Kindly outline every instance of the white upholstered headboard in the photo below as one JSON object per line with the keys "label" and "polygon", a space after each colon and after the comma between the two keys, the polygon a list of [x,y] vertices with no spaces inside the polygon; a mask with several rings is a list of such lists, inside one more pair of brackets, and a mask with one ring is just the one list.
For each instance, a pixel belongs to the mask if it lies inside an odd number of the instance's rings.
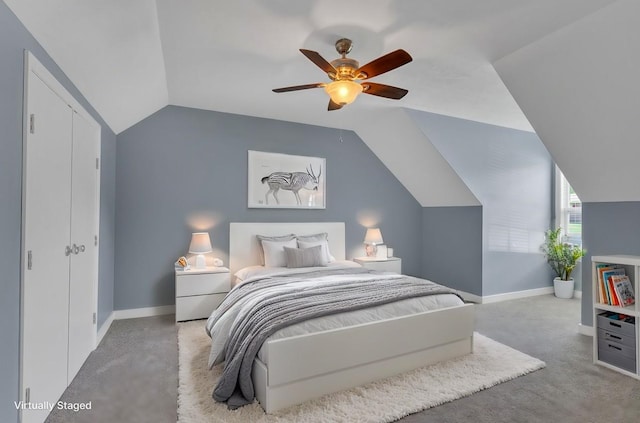
{"label": "white upholstered headboard", "polygon": [[261,264],[256,235],[278,236],[293,233],[297,235],[309,235],[324,232],[328,233],[328,241],[331,254],[338,260],[344,260],[346,255],[345,250],[345,222],[293,222],[289,223],[231,222],[230,226],[229,255],[229,265],[232,277],[239,270],[248,266]]}

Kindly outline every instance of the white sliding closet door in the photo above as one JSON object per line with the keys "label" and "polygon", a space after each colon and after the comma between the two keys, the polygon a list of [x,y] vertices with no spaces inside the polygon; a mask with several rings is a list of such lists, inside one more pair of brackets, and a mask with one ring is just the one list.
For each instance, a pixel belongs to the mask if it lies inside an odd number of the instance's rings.
{"label": "white sliding closet door", "polygon": [[[29,115],[34,115],[37,129],[34,133],[27,132],[25,170],[25,216],[24,249],[26,254],[23,271],[23,311],[22,378],[24,387],[30,387],[30,403],[56,402],[67,387],[68,322],[69,286],[69,260],[65,253],[65,247],[70,235],[69,205],[71,201],[72,119],[72,109],[36,76],[30,76],[28,93]],[[49,410],[24,410],[22,423],[43,422]]]}
{"label": "white sliding closet door", "polygon": [[71,216],[71,236],[70,241],[72,248],[70,272],[69,331],[69,348],[68,381],[71,382],[94,347],[96,338],[96,326],[94,320],[96,305],[92,300],[96,296],[94,292],[96,279],[98,274],[97,240],[96,236],[99,198],[98,199],[98,172],[96,159],[99,155],[99,130],[74,111],[73,118],[73,134]]}

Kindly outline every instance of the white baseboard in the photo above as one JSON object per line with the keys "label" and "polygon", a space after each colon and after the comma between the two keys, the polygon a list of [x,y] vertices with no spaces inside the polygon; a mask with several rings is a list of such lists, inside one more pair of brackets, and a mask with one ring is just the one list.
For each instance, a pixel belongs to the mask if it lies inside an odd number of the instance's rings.
{"label": "white baseboard", "polygon": [[114,319],[114,312],[111,312],[110,314],[97,332],[96,347],[99,345],[109,329]]}
{"label": "white baseboard", "polygon": [[578,325],[578,333],[584,335],[593,337],[594,335],[594,328],[595,327],[591,326],[584,325],[580,323]]}
{"label": "white baseboard", "polygon": [[553,294],[553,287],[545,287],[541,288],[504,293],[486,296],[480,296],[462,291],[457,291],[465,301],[481,304],[485,304],[498,302],[522,298],[544,295]]}
{"label": "white baseboard", "polygon": [[117,320],[135,318],[147,317],[171,314],[175,314],[175,305],[164,305],[166,306],[161,306],[141,308],[121,310],[114,310],[114,319]]}
{"label": "white baseboard", "polygon": [[[486,296],[480,296],[463,291],[457,290],[457,292],[465,301],[480,304],[486,304],[510,300],[535,296],[553,294],[554,292],[553,286],[540,288],[506,293],[504,293]],[[575,290],[574,293],[574,298],[578,299],[582,299],[582,291]]]}
{"label": "white baseboard", "polygon": [[492,295],[482,297],[482,304],[486,304],[529,297],[552,294],[554,293],[553,287],[545,287],[541,288],[519,291]]}

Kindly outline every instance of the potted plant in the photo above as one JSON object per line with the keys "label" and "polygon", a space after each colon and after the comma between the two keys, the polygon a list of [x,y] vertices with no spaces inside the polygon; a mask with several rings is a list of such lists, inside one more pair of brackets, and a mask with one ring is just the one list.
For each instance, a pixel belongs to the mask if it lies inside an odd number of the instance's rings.
{"label": "potted plant", "polygon": [[545,256],[548,263],[556,274],[554,281],[554,292],[557,298],[572,298],[574,290],[574,280],[571,275],[579,259],[585,255],[585,250],[580,246],[562,241],[561,232],[561,227],[554,230],[550,229],[545,234],[545,242],[541,248]]}

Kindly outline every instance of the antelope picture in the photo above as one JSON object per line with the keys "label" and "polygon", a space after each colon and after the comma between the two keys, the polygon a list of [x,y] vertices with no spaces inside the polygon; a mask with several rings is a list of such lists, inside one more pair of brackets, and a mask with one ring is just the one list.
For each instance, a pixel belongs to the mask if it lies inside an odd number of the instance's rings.
{"label": "antelope picture", "polygon": [[277,194],[280,189],[293,192],[298,206],[303,205],[298,192],[302,189],[317,191],[322,171],[322,167],[320,167],[318,174],[315,175],[312,165],[303,172],[274,172],[262,178],[261,181],[264,184],[268,184],[269,189],[265,195],[265,199],[267,206],[269,203],[269,196],[271,193],[277,204],[280,204]]}

